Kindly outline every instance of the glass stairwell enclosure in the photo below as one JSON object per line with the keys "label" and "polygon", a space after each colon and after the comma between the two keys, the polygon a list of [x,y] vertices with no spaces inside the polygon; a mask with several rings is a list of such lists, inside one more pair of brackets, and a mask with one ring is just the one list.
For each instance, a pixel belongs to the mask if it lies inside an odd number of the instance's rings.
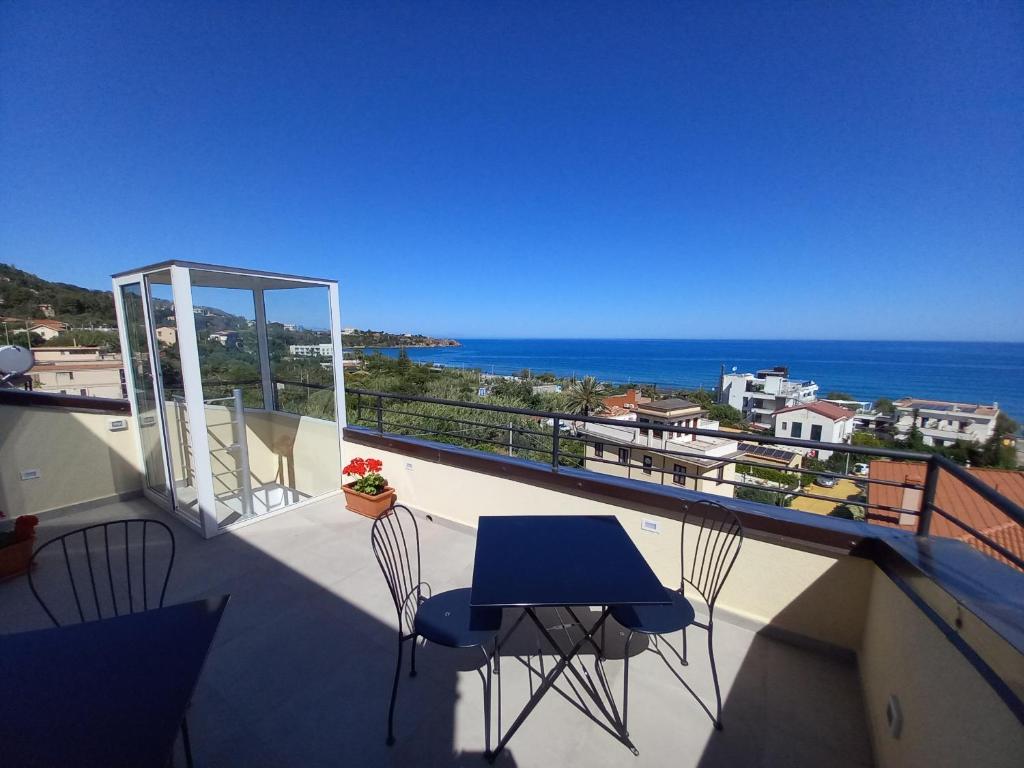
{"label": "glass stairwell enclosure", "polygon": [[114,275],[114,292],[140,454],[146,477],[144,492],[153,502],[190,523],[207,537],[339,492],[344,404],[338,287],[334,281],[183,262],[168,262]]}

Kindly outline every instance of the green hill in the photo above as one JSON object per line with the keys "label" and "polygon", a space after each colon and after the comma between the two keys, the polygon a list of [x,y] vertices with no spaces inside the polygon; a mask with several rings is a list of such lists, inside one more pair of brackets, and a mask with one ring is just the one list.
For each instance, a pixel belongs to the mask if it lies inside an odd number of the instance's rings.
{"label": "green hill", "polygon": [[112,327],[116,325],[113,298],[111,291],[92,290],[64,283],[51,282],[7,264],[0,264],[0,315],[21,318],[44,318],[48,315],[39,306],[50,305],[58,319],[74,327]]}

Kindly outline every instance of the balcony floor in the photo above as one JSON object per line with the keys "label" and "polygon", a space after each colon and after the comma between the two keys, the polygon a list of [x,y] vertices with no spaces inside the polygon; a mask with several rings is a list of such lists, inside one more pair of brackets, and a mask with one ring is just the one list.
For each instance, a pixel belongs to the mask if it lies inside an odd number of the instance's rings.
{"label": "balcony floor", "polygon": [[[480,653],[424,646],[418,655],[419,677],[401,680],[394,748],[384,746],[387,706],[395,658],[395,613],[368,543],[371,522],[348,512],[333,498],[207,541],[176,525],[178,554],[168,593],[169,603],[229,592],[233,595],[188,717],[197,761],[204,766],[485,765]],[[577,765],[602,766],[727,765],[733,766],[870,765],[872,758],[857,670],[853,665],[756,634],[718,618],[715,649],[723,691],[725,730],[716,734],[706,713],[651,648],[631,659],[630,735],[641,753],[636,757],[555,691],[549,693],[512,740],[496,764],[526,766]],[[472,581],[473,533],[422,520],[423,575],[436,592]],[[527,698],[532,680],[516,651],[538,666],[535,640],[524,624],[503,652],[500,700],[501,728],[509,725]],[[23,578],[0,584],[0,633],[48,626]],[[48,521],[39,528],[40,541],[90,522],[161,514],[147,502],[138,499]],[[698,697],[710,705],[715,701],[703,631],[690,631],[690,666],[677,668]],[[617,628],[610,628],[605,672],[621,703],[622,641]],[[563,676],[558,688],[571,698],[572,692]],[[593,656],[584,657],[593,675]],[[679,635],[669,641],[678,649]]]}

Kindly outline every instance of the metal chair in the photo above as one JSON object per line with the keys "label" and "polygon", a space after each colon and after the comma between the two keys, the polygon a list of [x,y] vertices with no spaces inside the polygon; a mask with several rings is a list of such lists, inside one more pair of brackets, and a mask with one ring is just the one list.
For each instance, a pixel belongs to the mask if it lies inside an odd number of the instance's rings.
{"label": "metal chair", "polygon": [[[395,505],[373,522],[371,534],[371,545],[394,602],[398,618],[398,655],[389,709],[387,744],[392,745],[395,741],[393,730],[395,707],[402,665],[404,642],[412,640],[410,678],[416,675],[416,651],[418,638],[451,648],[480,647],[487,669],[485,687],[485,731],[489,740],[491,677],[491,659],[495,659],[494,675],[500,672],[497,634],[502,622],[502,610],[497,608],[471,609],[469,588],[457,589],[430,596],[429,584],[421,580],[421,563],[418,525],[412,512],[405,506]],[[494,653],[489,656],[485,646],[493,640]]]}
{"label": "metal chair", "polygon": [[[722,701],[714,655],[713,636],[714,607],[720,591],[736,560],[744,537],[742,524],[731,510],[717,503],[703,502],[689,506],[683,515],[680,545],[681,561],[681,582],[678,590],[665,588],[670,605],[656,606],[625,606],[612,609],[611,615],[628,633],[625,646],[624,665],[623,725],[625,730],[628,711],[629,648],[634,634],[659,636],[682,630],[683,638],[682,665],[688,665],[686,630],[691,625],[707,631],[710,661],[717,703],[716,713],[712,718],[716,731],[723,728],[721,716]],[[705,603],[708,610],[707,624],[697,621],[694,606],[684,594],[688,584]],[[696,543],[687,569],[686,541],[688,524],[696,528]]]}
{"label": "metal chair", "polygon": [[[91,525],[55,537],[35,549],[29,565],[28,579],[31,592],[56,627],[126,615],[162,607],[175,557],[175,540],[172,530],[162,521],[146,519],[127,519]],[[64,567],[42,568],[43,573],[53,578],[41,579],[34,573],[37,562],[43,563],[51,548],[57,549]],[[187,765],[191,768],[193,764],[187,720],[183,719],[181,726],[183,744]],[[66,599],[69,594],[74,599],[74,609]]]}

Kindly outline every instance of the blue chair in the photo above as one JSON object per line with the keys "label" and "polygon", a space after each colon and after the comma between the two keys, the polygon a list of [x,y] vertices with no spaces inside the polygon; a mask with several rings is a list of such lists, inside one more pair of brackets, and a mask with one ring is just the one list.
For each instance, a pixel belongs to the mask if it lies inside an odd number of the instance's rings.
{"label": "blue chair", "polygon": [[[714,655],[713,634],[713,619],[715,603],[739,553],[744,536],[742,524],[732,511],[717,503],[703,502],[689,506],[683,515],[680,546],[682,579],[679,589],[665,589],[670,605],[654,606],[625,606],[613,608],[610,616],[628,631],[624,654],[623,727],[627,725],[628,704],[629,648],[634,635],[660,636],[681,630],[683,638],[682,665],[688,665],[686,629],[692,625],[707,631],[709,655],[717,703],[716,715],[711,716],[716,730],[722,730],[721,695]],[[687,585],[705,602],[708,612],[707,624],[697,621],[694,607],[685,594]],[[696,540],[691,559],[686,558],[687,525],[696,530]]]}
{"label": "blue chair", "polygon": [[[421,580],[421,564],[418,525],[412,512],[403,505],[395,505],[373,522],[371,534],[371,545],[386,580],[398,614],[398,656],[389,708],[387,745],[394,744],[393,723],[405,641],[412,641],[410,678],[416,676],[416,651],[418,637],[449,648],[481,648],[486,666],[485,699],[485,732],[489,735],[491,684],[491,662],[493,657],[495,674],[500,673],[497,635],[502,622],[502,610],[498,608],[472,609],[470,605],[471,588],[454,589],[429,597],[429,584]],[[490,656],[485,647],[493,642],[494,651]]]}

